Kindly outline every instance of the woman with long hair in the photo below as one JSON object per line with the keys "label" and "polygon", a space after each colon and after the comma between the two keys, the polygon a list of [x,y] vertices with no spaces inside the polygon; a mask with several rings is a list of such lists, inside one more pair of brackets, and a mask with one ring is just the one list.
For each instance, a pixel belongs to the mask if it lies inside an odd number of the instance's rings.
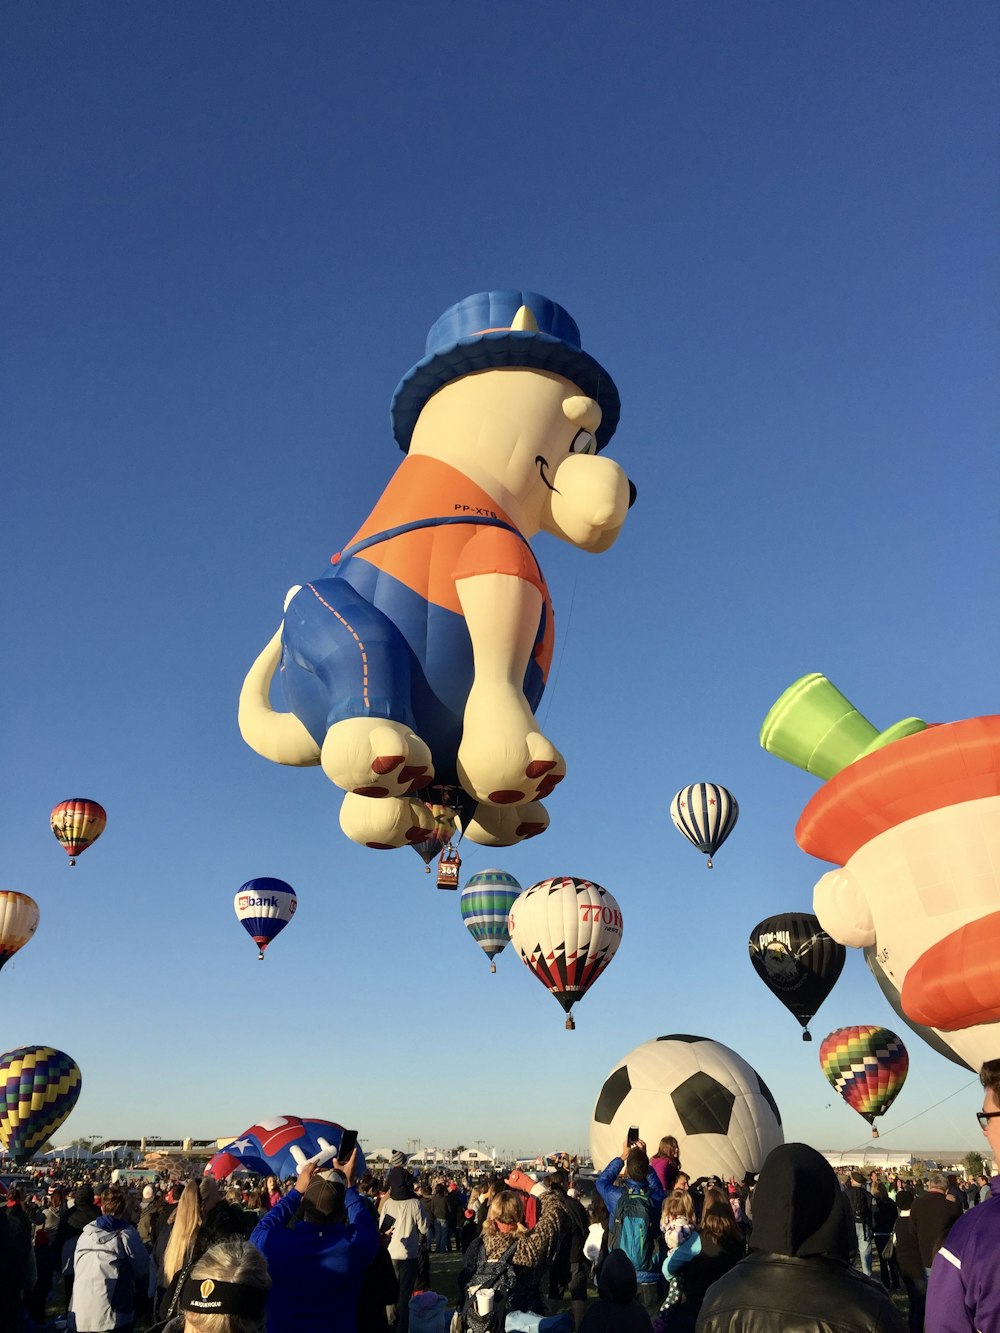
{"label": "woman with long hair", "polygon": [[170,1232],[164,1253],[158,1286],[165,1290],[159,1305],[160,1318],[166,1318],[176,1313],[181,1278],[200,1256],[204,1248],[199,1249],[198,1243],[203,1221],[199,1183],[191,1179],[185,1186],[169,1224]]}
{"label": "woman with long hair", "polygon": [[678,1140],[673,1136],[669,1135],[661,1138],[656,1154],[650,1160],[650,1165],[656,1174],[666,1194],[676,1187],[677,1175],[681,1168]]}
{"label": "woman with long hair", "polygon": [[737,1264],[744,1255],[745,1242],[726,1193],[716,1186],[708,1185],[704,1192],[698,1233],[689,1237],[677,1250],[671,1252],[664,1264],[664,1276],[678,1282],[681,1299],[675,1304],[661,1311],[654,1320],[655,1333],[693,1333],[708,1287]]}
{"label": "woman with long hair", "polygon": [[[494,1196],[481,1233],[467,1250],[458,1280],[460,1299],[467,1297],[464,1315],[468,1314],[471,1303],[466,1294],[469,1285],[493,1288],[498,1296],[505,1296],[507,1310],[544,1314],[546,1310],[541,1287],[548,1255],[552,1252],[559,1226],[560,1202],[554,1190],[541,1194],[539,1215],[535,1227],[528,1231],[524,1224],[524,1213],[520,1195],[515,1189],[505,1189]],[[463,1325],[468,1328],[468,1319],[463,1317]]]}

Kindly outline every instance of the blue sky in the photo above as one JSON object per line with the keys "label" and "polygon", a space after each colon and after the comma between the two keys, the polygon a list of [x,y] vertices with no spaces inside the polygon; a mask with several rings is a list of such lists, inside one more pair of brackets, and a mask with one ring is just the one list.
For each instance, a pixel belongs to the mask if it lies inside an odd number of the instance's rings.
{"label": "blue sky", "polygon": [[[357,1125],[368,1142],[487,1143],[529,1151],[582,1147],[602,1079],[632,1046],[667,1031],[695,1031],[732,1045],[766,1077],[791,1136],[834,1149],[865,1140],[867,1126],[832,1094],[794,1022],[755,978],[745,953],[749,928],[771,912],[808,907],[821,866],[795,847],[793,824],[817,783],[759,750],[759,722],[785,685],[808,670],[824,671],[880,727],[908,714],[944,721],[997,708],[997,7],[990,5],[699,3],[446,5],[197,2],[79,5],[54,0],[8,10],[3,57],[5,465],[2,885],[35,896],[43,917],[37,937],[0,976],[0,1047],[52,1043],[78,1059],[85,1088],[63,1134],[231,1134],[268,1113],[332,1116]],[[577,1010],[577,1032],[508,949],[494,977],[461,924],[456,896],[436,891],[413,852],[369,853],[344,840],[337,823],[339,794],[318,771],[277,768],[242,745],[234,708],[244,673],[277,624],[286,588],[315,574],[359,525],[401,457],[388,429],[388,400],[440,312],[464,295],[498,285],[540,290],[566,306],[622,392],[622,423],[611,447],[640,494],[616,548],[594,559],[542,536],[536,543],[559,616],[556,669],[539,715],[570,764],[544,837],[498,854],[466,846],[465,870],[501,865],[527,884],[558,873],[596,878],[620,899],[626,930],[616,961]],[[885,1146],[979,1147],[975,1089],[928,1110],[971,1079],[912,1039],[910,1080],[884,1124]],[[668,821],[673,791],[699,779],[724,782],[740,799],[742,819],[711,874]],[[234,889],[259,874],[292,882],[301,910],[262,965],[232,914]],[[71,871],[46,827],[49,807],[71,794],[98,798],[110,813],[106,836]],[[856,954],[813,1029],[894,1019]]]}

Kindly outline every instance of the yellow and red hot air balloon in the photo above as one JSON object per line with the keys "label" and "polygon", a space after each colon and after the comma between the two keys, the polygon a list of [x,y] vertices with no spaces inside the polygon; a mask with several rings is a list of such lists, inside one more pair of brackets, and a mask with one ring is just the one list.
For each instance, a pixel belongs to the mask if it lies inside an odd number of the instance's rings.
{"label": "yellow and red hot air balloon", "polygon": [[16,952],[30,940],[36,930],[39,920],[39,909],[37,903],[28,895],[14,891],[0,891],[0,969],[4,966]]}
{"label": "yellow and red hot air balloon", "polygon": [[76,865],[76,857],[82,854],[103,833],[107,820],[106,812],[98,802],[84,798],[73,798],[57,803],[50,815],[50,822],[53,833],[70,858],[70,865]]}
{"label": "yellow and red hot air balloon", "polygon": [[525,964],[564,1009],[567,1015],[565,1026],[569,1031],[575,1028],[572,1005],[583,997],[612,960],[622,938],[622,912],[611,892],[591,881],[567,876],[541,881],[520,893],[511,906],[508,924],[510,940]]}

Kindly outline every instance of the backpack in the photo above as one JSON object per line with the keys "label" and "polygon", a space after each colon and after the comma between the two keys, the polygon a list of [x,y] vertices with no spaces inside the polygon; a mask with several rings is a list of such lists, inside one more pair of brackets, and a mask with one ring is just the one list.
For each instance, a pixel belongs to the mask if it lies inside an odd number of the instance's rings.
{"label": "backpack", "polygon": [[[468,1283],[462,1315],[462,1324],[467,1333],[503,1333],[507,1312],[507,1302],[516,1284],[516,1275],[513,1265],[513,1257],[517,1242],[515,1241],[499,1259],[491,1261],[487,1259],[484,1245],[476,1269]],[[488,1314],[482,1315],[478,1312],[476,1294],[479,1289],[491,1289],[493,1293],[493,1308]]]}
{"label": "backpack", "polygon": [[656,1262],[659,1243],[659,1230],[655,1209],[648,1191],[643,1185],[624,1186],[617,1201],[608,1234],[608,1249],[622,1249],[631,1261],[637,1274],[657,1271],[660,1265]]}

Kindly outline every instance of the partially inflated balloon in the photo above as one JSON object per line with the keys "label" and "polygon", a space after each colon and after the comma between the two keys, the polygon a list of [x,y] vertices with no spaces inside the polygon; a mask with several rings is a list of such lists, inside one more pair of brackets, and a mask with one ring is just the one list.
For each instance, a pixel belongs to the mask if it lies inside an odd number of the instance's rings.
{"label": "partially inflated balloon", "polygon": [[844,965],[847,950],[825,933],[815,915],[789,911],[766,919],[752,929],[749,941],[750,958],[756,972],[772,992],[791,1012],[803,1028],[803,1040],[811,1040],[807,1025],[836,984]]}
{"label": "partially inflated balloon", "polygon": [[512,905],[509,920],[510,938],[525,964],[567,1012],[566,1028],[572,1030],[575,1025],[571,1013],[572,1005],[582,997],[610,963],[622,938],[622,913],[611,893],[596,883],[571,877],[556,877],[533,885],[520,894]]}
{"label": "partially inflated balloon", "polygon": [[728,837],[738,819],[739,807],[735,797],[725,788],[715,783],[696,783],[684,788],[673,797],[670,809],[672,821],[678,829],[699,851],[708,856],[707,867],[712,868],[712,857]]}
{"label": "partially inflated balloon", "polygon": [[433,820],[433,827],[426,838],[411,843],[414,849],[425,863],[429,874],[430,864],[450,842],[457,828],[457,813],[447,805],[436,803],[424,802]]}
{"label": "partially inflated balloon", "polygon": [[75,1105],[81,1091],[81,1074],[78,1066],[68,1055],[49,1046],[32,1046],[14,1049],[0,1057],[0,1140],[17,1165],[30,1159],[36,1151],[63,1123]]}
{"label": "partially inflated balloon", "polygon": [[107,818],[104,808],[97,802],[84,798],[72,798],[56,805],[50,813],[50,823],[53,833],[69,856],[71,865],[75,865],[77,856],[81,855],[101,834],[106,826]]}
{"label": "partially inflated balloon", "polygon": [[28,895],[13,891],[0,891],[0,969],[33,936],[39,921],[39,911],[37,903]]}
{"label": "partially inflated balloon", "polygon": [[[901,1039],[884,1027],[864,1025],[840,1028],[828,1035],[821,1044],[819,1055],[821,1066],[827,1079],[848,1105],[874,1126],[874,1119],[887,1111],[904,1084],[908,1069],[908,1054]],[[873,1137],[877,1137],[877,1130],[873,1128]]]}
{"label": "partially inflated balloon", "polygon": [[879,958],[877,944],[863,948],[863,952],[865,960],[883,995],[899,1019],[936,1052],[958,1066],[975,1073],[973,1066],[947,1045],[946,1036],[936,1030],[917,1023],[909,1018],[903,1009],[900,994],[894,983],[885,971]]}
{"label": "partially inflated balloon", "polygon": [[501,953],[510,939],[508,920],[513,903],[521,892],[521,886],[513,876],[502,870],[486,870],[473,874],[461,893],[460,906],[463,919],[470,934],[491,960],[490,971],[496,973],[495,957]]}
{"label": "partially inflated balloon", "polygon": [[273,878],[264,877],[250,880],[238,890],[234,898],[234,909],[239,920],[258,946],[260,960],[264,959],[264,951],[268,945],[284,928],[295,913],[297,901],[294,889],[283,881]]}
{"label": "partially inflated balloon", "polygon": [[[339,1147],[344,1130],[339,1123],[317,1118],[302,1118],[292,1115],[280,1115],[264,1119],[251,1126],[212,1157],[204,1172],[220,1181],[237,1169],[264,1176],[273,1175],[280,1179],[296,1176],[307,1159],[331,1147]],[[364,1156],[359,1146],[357,1150],[356,1172],[363,1174],[365,1170]]]}

